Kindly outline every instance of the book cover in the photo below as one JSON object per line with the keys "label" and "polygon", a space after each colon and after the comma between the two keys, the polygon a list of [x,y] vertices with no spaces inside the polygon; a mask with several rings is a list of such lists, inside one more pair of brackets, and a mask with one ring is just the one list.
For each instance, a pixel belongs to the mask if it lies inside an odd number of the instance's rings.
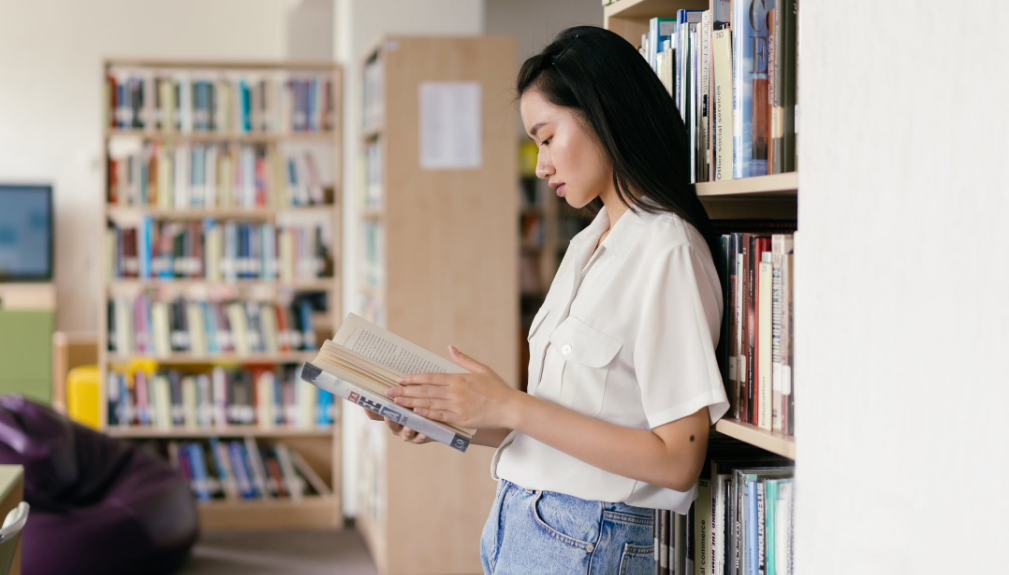
{"label": "book cover", "polygon": [[669,526],[670,514],[670,510],[660,510],[659,536],[659,557],[658,572],[662,575],[670,575],[669,562],[669,551],[670,531]]}
{"label": "book cover", "polygon": [[712,494],[711,483],[709,479],[699,478],[698,483],[698,494],[693,507],[694,511],[692,525],[693,532],[692,545],[693,570],[687,575],[712,575],[713,571],[710,567],[711,554],[710,549],[711,540],[710,536],[712,508]]}
{"label": "book cover", "polygon": [[768,38],[767,11],[774,7],[774,0],[738,0],[732,4],[732,15],[734,39],[732,60],[734,100],[734,133],[733,148],[735,157],[733,174],[735,178],[753,177],[767,174],[767,165],[769,108],[767,102],[768,76]]}
{"label": "book cover", "polygon": [[759,369],[758,376],[759,402],[754,402],[759,405],[757,425],[763,429],[770,431],[772,427],[772,411],[771,407],[772,393],[772,367],[771,363],[772,359],[772,268],[771,253],[764,250],[761,254],[761,261],[759,265],[759,290],[758,297],[759,319],[757,323],[759,327],[757,350],[759,354],[757,365]]}
{"label": "book cover", "polygon": [[675,84],[677,108],[680,112],[681,118],[688,127],[687,103],[687,96],[689,61],[689,41],[690,31],[689,24],[700,22],[702,11],[679,9],[677,13],[676,44],[676,55]]}

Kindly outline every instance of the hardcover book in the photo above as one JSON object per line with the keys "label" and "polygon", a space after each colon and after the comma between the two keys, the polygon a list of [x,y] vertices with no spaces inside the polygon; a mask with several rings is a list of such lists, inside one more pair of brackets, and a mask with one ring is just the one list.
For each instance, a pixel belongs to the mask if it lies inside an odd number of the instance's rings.
{"label": "hardcover book", "polygon": [[397,380],[401,375],[417,373],[467,373],[464,369],[354,314],[348,314],[332,340],[326,340],[315,359],[305,364],[301,376],[303,380],[373,412],[465,453],[476,431],[436,421],[418,415],[411,409],[398,405],[384,394],[390,388],[399,386]]}

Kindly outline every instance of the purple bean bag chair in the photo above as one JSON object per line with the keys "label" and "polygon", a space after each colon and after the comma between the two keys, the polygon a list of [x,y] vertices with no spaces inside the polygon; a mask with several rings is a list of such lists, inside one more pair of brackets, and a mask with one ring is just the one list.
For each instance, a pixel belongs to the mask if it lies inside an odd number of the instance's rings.
{"label": "purple bean bag chair", "polygon": [[22,570],[24,575],[162,575],[176,570],[186,558],[198,535],[198,517],[195,501],[184,478],[164,462],[123,441],[107,437],[20,396],[0,396],[0,464],[23,464],[25,472],[25,499],[31,506],[31,515],[22,535]]}

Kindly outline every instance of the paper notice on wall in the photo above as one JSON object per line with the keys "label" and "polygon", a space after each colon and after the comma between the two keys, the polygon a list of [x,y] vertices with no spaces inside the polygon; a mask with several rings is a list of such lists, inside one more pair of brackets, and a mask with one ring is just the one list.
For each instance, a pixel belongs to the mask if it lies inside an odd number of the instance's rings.
{"label": "paper notice on wall", "polygon": [[478,82],[423,82],[419,89],[420,115],[420,167],[426,170],[476,169],[482,164],[482,128],[481,87]]}

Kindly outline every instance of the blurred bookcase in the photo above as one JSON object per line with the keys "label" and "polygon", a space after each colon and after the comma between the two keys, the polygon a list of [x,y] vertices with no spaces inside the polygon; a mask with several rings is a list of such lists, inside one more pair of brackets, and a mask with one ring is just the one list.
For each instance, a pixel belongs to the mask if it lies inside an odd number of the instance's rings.
{"label": "blurred bookcase", "polygon": [[[518,278],[516,263],[514,113],[512,90],[515,68],[515,41],[505,37],[428,37],[388,36],[364,60],[360,203],[360,284],[355,286],[357,313],[407,339],[446,357],[450,343],[496,370],[507,382],[517,382],[517,358]],[[479,538],[496,487],[488,474],[492,449],[473,445],[464,455],[438,443],[416,447],[390,435],[384,424],[368,420],[361,432],[357,526],[363,535],[381,573],[400,575],[480,573]],[[452,146],[452,139],[437,140],[446,120],[477,128],[478,137],[469,141],[466,149],[450,151],[438,164],[438,146]]]}
{"label": "blurred bookcase", "polygon": [[[201,526],[210,529],[330,528],[342,525],[340,405],[297,377],[301,364],[312,357],[319,341],[337,328],[341,316],[341,152],[342,70],[332,62],[281,62],[108,59],[103,62],[102,145],[104,152],[99,350],[101,421],[107,434],[140,442],[178,462],[198,445],[207,458],[200,466],[188,459],[181,466],[201,498]],[[224,492],[225,474],[215,484],[215,470],[236,463],[214,460],[213,440],[257,450],[260,485],[248,493]],[[308,487],[303,496],[292,493],[291,480]],[[307,470],[286,464],[291,453]],[[228,470],[232,482],[239,475],[237,467]]]}

